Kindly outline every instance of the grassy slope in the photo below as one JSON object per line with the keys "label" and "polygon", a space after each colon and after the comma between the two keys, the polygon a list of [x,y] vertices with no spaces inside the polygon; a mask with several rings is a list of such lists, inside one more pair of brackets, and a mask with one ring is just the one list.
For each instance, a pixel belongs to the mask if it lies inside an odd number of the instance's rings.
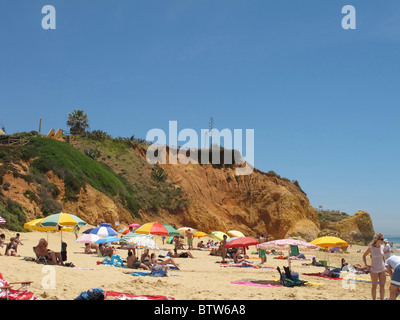
{"label": "grassy slope", "polygon": [[50,170],[63,179],[65,183],[67,200],[74,200],[74,196],[79,192],[86,182],[96,189],[113,198],[119,197],[119,200],[130,209],[133,214],[138,215],[138,206],[136,200],[131,196],[132,191],[129,185],[123,179],[104,164],[96,161],[87,156],[72,146],[66,143],[54,140],[42,138],[31,138],[31,145],[36,149],[39,158],[32,162],[31,167],[39,172],[44,173]]}

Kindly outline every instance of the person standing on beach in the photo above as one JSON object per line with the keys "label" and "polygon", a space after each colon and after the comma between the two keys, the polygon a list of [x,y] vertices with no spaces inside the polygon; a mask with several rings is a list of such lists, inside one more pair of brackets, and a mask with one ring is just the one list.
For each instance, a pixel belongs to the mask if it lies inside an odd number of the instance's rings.
{"label": "person standing on beach", "polygon": [[75,225],[74,229],[73,227],[73,232],[75,236],[76,240],[78,238],[78,234],[80,230],[79,226],[77,225]]}
{"label": "person standing on beach", "polygon": [[389,244],[387,239],[384,239],[384,249],[385,259],[388,260],[386,259],[390,258],[392,249],[391,248],[390,244]]}
{"label": "person standing on beach", "polygon": [[188,250],[192,250],[193,248],[193,237],[194,235],[191,229],[188,229],[186,232],[187,242],[188,246]]}
{"label": "person standing on beach", "polygon": [[[379,280],[380,292],[380,299],[383,300],[384,298],[385,290],[386,276],[385,257],[383,249],[383,241],[384,239],[382,233],[380,233],[375,235],[367,250],[365,252],[363,256],[364,265],[370,270],[370,275],[372,283],[371,294],[374,301],[376,298],[376,291]],[[371,258],[372,260],[371,265],[367,265],[366,259],[368,254],[371,254]]]}
{"label": "person standing on beach", "polygon": [[396,300],[397,296],[397,294],[400,290],[400,256],[391,256],[385,261],[385,265],[391,279],[390,284],[390,300]]}
{"label": "person standing on beach", "polygon": [[222,263],[224,263],[227,261],[225,260],[226,254],[226,249],[224,247],[227,242],[227,236],[225,235],[223,235],[223,239],[220,243],[220,247],[219,247],[221,251],[222,259]]}

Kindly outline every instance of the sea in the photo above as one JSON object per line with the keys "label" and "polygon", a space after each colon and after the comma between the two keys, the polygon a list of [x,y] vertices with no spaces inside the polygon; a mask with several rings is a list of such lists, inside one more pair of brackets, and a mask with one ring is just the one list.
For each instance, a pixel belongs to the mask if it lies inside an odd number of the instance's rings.
{"label": "sea", "polygon": [[393,243],[393,254],[398,255],[400,255],[400,236],[398,235],[388,235],[384,237],[388,240],[389,243]]}

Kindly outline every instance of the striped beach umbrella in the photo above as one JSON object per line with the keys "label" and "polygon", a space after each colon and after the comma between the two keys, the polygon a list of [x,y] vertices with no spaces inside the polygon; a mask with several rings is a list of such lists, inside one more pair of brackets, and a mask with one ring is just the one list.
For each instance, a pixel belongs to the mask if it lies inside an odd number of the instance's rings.
{"label": "striped beach umbrella", "polygon": [[35,231],[40,231],[44,232],[51,231],[59,231],[72,232],[73,230],[73,228],[69,227],[62,227],[60,231],[56,225],[55,227],[51,226],[42,226],[41,223],[45,218],[40,218],[42,219],[36,219],[28,222],[23,225],[24,229]]}
{"label": "striped beach umbrella", "polygon": [[128,241],[129,240],[134,237],[143,237],[154,238],[154,235],[139,234],[134,232],[130,232],[122,236],[120,241],[123,243]]}
{"label": "striped beach umbrella", "polygon": [[4,218],[0,217],[0,224],[5,224],[6,222],[6,220]]}
{"label": "striped beach umbrella", "polygon": [[87,223],[78,217],[72,214],[64,213],[60,213],[56,214],[53,214],[43,219],[40,224],[45,227],[50,227],[67,226],[71,226],[73,227],[77,225],[80,226],[85,226]]}
{"label": "striped beach umbrella", "polygon": [[114,236],[118,235],[117,234],[117,232],[108,225],[104,224],[101,224],[101,225],[91,230],[90,234],[95,234],[101,237]]}
{"label": "striped beach umbrella", "polygon": [[142,225],[133,231],[136,233],[144,234],[163,235],[177,235],[181,234],[177,230],[170,226],[166,224],[157,222],[151,222]]}

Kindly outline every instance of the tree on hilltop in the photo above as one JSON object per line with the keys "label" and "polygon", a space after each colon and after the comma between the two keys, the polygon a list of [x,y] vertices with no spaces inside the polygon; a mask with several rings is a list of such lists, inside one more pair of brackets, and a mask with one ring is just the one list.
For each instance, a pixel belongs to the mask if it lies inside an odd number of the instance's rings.
{"label": "tree on hilltop", "polygon": [[81,110],[74,110],[73,113],[69,114],[68,117],[67,125],[70,126],[70,130],[71,134],[75,135],[76,134],[81,134],[85,132],[85,131],[89,126],[88,115],[83,112],[85,111]]}

